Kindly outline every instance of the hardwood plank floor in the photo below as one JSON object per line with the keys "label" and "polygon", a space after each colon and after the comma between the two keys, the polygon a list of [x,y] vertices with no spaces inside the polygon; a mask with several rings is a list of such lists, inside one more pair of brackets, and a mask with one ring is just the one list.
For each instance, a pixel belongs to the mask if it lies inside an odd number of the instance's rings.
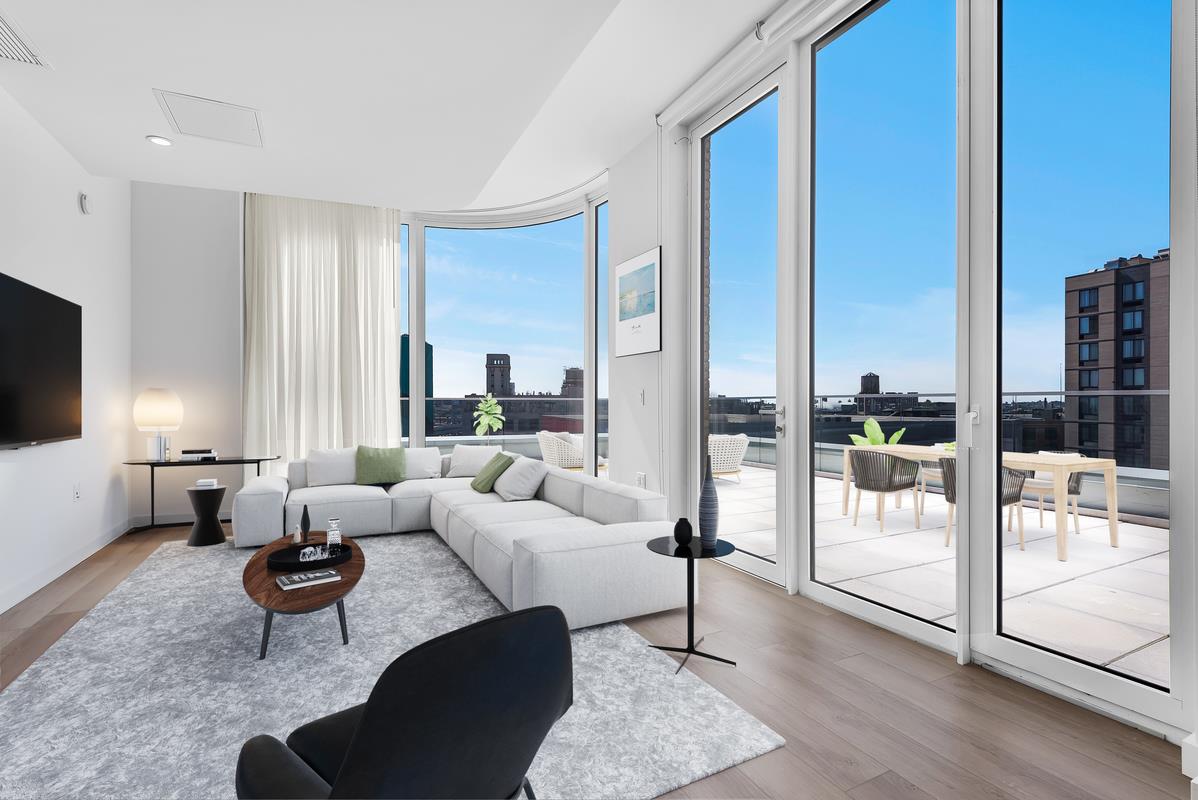
{"label": "hardwood plank floor", "polygon": [[[694,658],[686,666],[788,739],[785,747],[670,793],[669,798],[719,798],[868,800],[1110,798],[1189,798],[1189,780],[1181,773],[1179,749],[1155,737],[981,669],[958,666],[952,658],[718,564],[704,562],[695,634],[706,637],[704,649],[739,661],[736,669]],[[186,538],[189,528],[184,526],[126,535],[109,545],[0,617],[0,691],[22,672],[164,541]],[[629,624],[651,642],[678,643],[685,637],[685,611],[677,610],[631,620]]]}

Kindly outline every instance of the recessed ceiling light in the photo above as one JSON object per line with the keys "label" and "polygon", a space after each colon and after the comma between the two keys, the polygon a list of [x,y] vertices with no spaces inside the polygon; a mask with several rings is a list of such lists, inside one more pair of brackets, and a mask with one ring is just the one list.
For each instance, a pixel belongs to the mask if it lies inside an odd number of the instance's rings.
{"label": "recessed ceiling light", "polygon": [[149,142],[159,146],[168,147],[173,145],[173,141],[163,136],[155,135],[148,135],[144,138]]}

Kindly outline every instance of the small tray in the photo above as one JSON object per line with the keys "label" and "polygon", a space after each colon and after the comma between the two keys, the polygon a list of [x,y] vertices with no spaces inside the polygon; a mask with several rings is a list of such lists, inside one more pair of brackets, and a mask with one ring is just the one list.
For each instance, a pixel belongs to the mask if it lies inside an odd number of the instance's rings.
{"label": "small tray", "polygon": [[350,560],[352,553],[351,548],[345,544],[331,546],[329,558],[305,561],[300,561],[300,552],[308,547],[320,544],[318,541],[307,544],[292,545],[273,552],[268,556],[267,569],[291,572],[320,569],[338,565]]}

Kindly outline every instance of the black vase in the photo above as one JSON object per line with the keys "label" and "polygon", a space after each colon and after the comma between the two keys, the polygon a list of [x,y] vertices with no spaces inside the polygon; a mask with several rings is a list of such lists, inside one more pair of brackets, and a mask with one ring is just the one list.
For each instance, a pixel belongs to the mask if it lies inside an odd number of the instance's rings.
{"label": "black vase", "polygon": [[303,541],[307,542],[311,524],[307,505],[305,503],[302,513],[300,523]]}
{"label": "black vase", "polygon": [[674,539],[678,545],[688,545],[691,541],[693,537],[692,527],[688,519],[684,517],[678,520],[674,528]]}
{"label": "black vase", "polygon": [[711,458],[707,456],[705,464],[705,472],[699,502],[699,525],[702,549],[710,550],[715,548],[718,534],[718,500],[711,469]]}

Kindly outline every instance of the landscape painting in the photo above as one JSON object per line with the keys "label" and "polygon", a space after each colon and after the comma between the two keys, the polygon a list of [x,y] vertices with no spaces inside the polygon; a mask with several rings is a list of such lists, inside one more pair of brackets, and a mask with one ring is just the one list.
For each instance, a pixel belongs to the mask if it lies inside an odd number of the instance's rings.
{"label": "landscape painting", "polygon": [[655,282],[657,265],[653,263],[636,269],[632,272],[619,278],[619,319],[622,321],[654,313],[656,309],[656,293]]}
{"label": "landscape painting", "polygon": [[615,268],[616,294],[612,324],[615,330],[615,356],[619,357],[661,351],[661,247],[656,247],[620,264]]}

